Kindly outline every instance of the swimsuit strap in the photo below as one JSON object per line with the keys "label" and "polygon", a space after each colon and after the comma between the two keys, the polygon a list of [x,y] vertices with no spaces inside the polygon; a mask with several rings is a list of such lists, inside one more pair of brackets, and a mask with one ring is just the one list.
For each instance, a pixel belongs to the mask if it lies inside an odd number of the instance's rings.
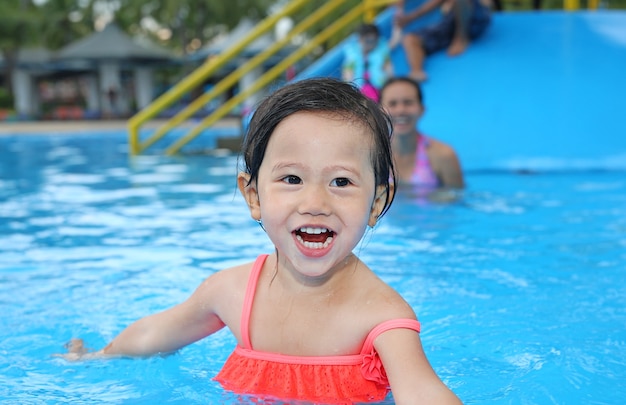
{"label": "swimsuit strap", "polygon": [[430,139],[419,132],[416,150],[416,160],[411,179],[411,181],[415,184],[423,186],[436,186],[440,184],[438,177],[434,172],[428,156],[427,149],[430,143]]}
{"label": "swimsuit strap", "polygon": [[366,339],[363,345],[362,349],[361,354],[368,354],[372,352],[374,340],[381,334],[389,330],[402,328],[414,330],[419,333],[421,329],[421,326],[418,320],[412,319],[392,319],[379,324],[371,330]]}
{"label": "swimsuit strap", "polygon": [[427,148],[429,144],[429,140],[424,134],[419,134],[418,140],[417,151],[417,165],[422,166],[429,166],[429,162],[427,152]]}
{"label": "swimsuit strap", "polygon": [[252,305],[258,281],[264,262],[269,255],[265,254],[263,255],[259,255],[255,261],[251,270],[248,282],[244,299],[241,321],[241,335],[244,348],[247,349],[252,350],[249,329],[249,322],[251,314]]}

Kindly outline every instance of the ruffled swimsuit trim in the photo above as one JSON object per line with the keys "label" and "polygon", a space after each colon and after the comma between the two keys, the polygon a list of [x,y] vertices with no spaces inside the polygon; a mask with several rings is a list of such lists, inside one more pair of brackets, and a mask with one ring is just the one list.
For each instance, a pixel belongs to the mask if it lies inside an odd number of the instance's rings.
{"label": "ruffled swimsuit trim", "polygon": [[[374,349],[373,342],[380,334],[391,329],[402,328],[411,329],[420,332],[420,325],[418,321],[410,319],[395,319],[381,323],[371,330],[366,339],[360,354],[352,355],[330,356],[302,356],[284,355],[276,353],[259,351],[237,345],[234,351],[249,358],[291,364],[305,364],[328,365],[360,365],[363,361],[363,355],[370,354]],[[244,329],[242,325],[242,334]]]}

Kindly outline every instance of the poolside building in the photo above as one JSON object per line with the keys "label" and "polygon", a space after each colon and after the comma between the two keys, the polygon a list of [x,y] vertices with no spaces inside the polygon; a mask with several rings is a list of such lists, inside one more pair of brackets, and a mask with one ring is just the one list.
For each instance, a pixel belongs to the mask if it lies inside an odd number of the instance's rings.
{"label": "poolside building", "polygon": [[74,94],[77,90],[84,98],[78,105],[70,99],[70,104],[56,106],[50,118],[96,118],[125,117],[149,104],[155,96],[153,81],[153,69],[177,63],[178,59],[169,51],[145,41],[141,42],[130,37],[112,22],[102,30],[68,45],[57,52],[44,50],[24,51],[19,54],[12,82],[16,111],[18,116],[27,118],[42,117],[47,112],[42,103],[46,97],[45,81],[56,81],[71,80],[78,89],[69,92]]}

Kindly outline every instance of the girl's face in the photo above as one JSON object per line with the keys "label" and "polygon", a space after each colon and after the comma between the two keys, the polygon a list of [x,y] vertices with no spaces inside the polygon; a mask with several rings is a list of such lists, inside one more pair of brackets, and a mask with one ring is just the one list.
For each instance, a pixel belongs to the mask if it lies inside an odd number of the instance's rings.
{"label": "girl's face", "polygon": [[367,34],[367,35],[360,37],[359,41],[360,41],[362,48],[362,49],[364,53],[368,53],[372,51],[376,46],[378,43],[378,36],[374,34]]}
{"label": "girl's face", "polygon": [[239,185],[250,207],[253,218],[262,220],[265,230],[279,252],[280,264],[304,279],[320,280],[330,276],[350,254],[361,238],[368,224],[373,226],[384,205],[385,190],[383,186],[376,187],[371,159],[372,133],[363,125],[337,116],[316,112],[298,112],[286,118],[276,127],[269,140],[263,161],[260,167],[256,184],[245,186],[248,174],[240,174]]}
{"label": "girl's face", "polygon": [[383,94],[381,94],[381,104],[391,117],[395,134],[402,135],[412,133],[416,131],[418,121],[423,113],[423,107],[420,102],[417,95],[416,90],[412,85],[402,82],[394,82],[385,87]]}

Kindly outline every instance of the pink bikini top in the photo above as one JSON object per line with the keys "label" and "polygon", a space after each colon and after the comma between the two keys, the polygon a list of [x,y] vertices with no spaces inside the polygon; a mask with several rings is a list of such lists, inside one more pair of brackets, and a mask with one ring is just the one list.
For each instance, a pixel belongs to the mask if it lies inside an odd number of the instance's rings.
{"label": "pink bikini top", "polygon": [[389,384],[381,361],[373,345],[374,340],[382,333],[390,329],[403,328],[420,331],[420,323],[413,319],[396,319],[383,322],[372,329],[368,335],[359,354],[335,356],[295,356],[254,350],[250,338],[249,322],[257,283],[264,263],[268,255],[260,255],[255,262],[251,271],[243,307],[241,322],[242,345],[237,346],[215,379],[221,383],[224,388],[239,393],[262,395],[269,395],[276,398],[293,399],[329,403],[344,403],[378,401],[384,399],[389,389]]}
{"label": "pink bikini top", "polygon": [[430,140],[424,134],[419,134],[418,137],[415,166],[409,182],[415,185],[431,187],[436,187],[440,185],[440,182],[433,170],[428,157],[427,150]]}

